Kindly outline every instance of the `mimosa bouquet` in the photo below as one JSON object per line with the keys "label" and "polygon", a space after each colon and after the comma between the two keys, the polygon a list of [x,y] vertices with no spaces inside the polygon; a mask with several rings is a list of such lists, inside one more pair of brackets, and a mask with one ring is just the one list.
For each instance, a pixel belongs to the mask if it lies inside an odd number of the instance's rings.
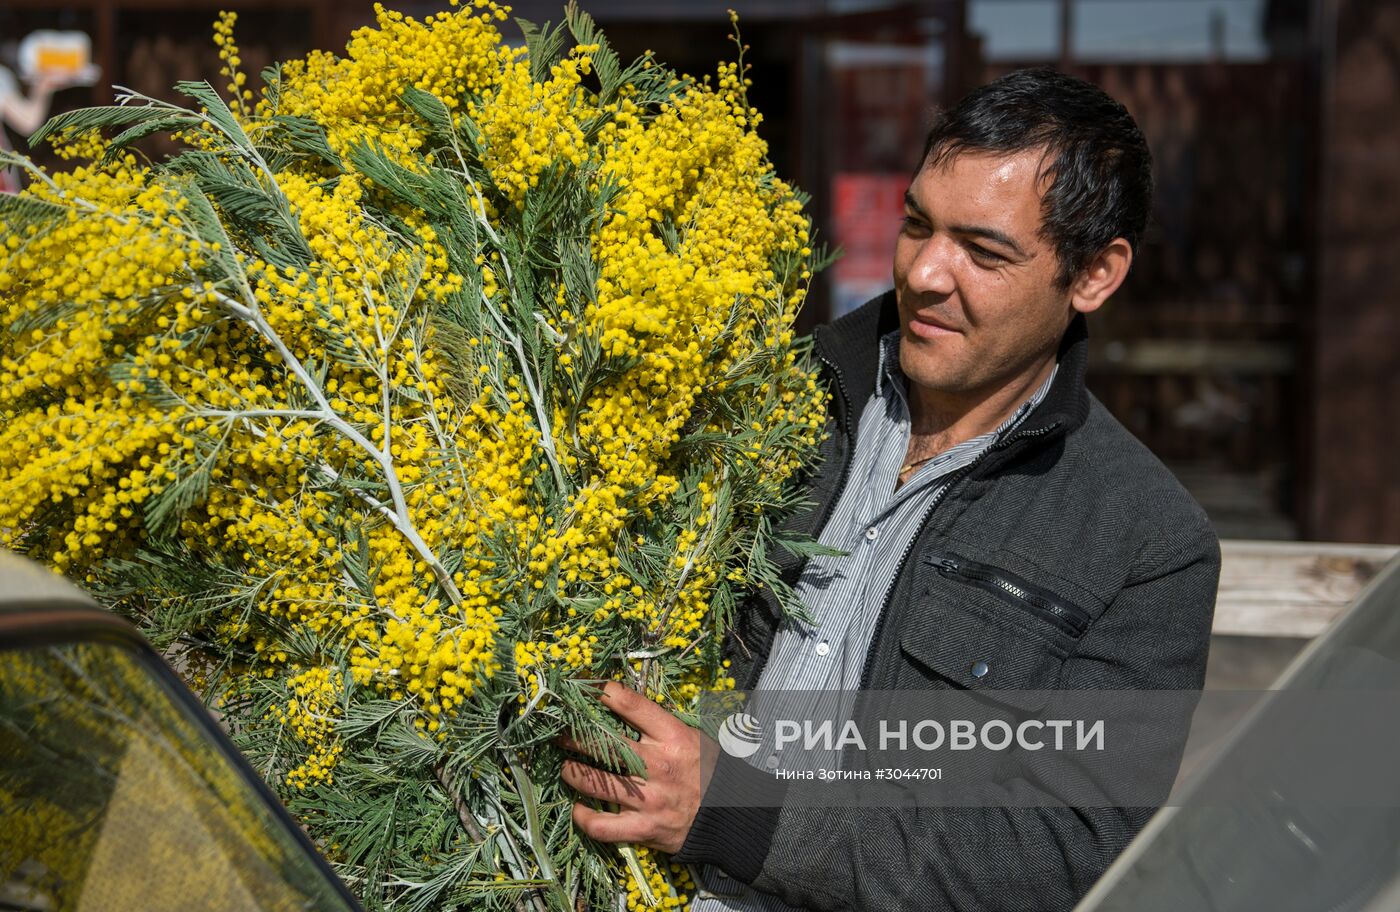
{"label": "mimosa bouquet", "polygon": [[[825,400],[791,326],[816,263],[801,196],[773,174],[746,94],[742,52],[709,80],[686,79],[646,56],[626,66],[586,16],[571,6],[557,28],[521,25],[525,46],[513,49],[498,30],[507,11],[482,1],[417,20],[381,9],[340,56],[319,52],[265,71],[257,95],[247,86],[227,13],[216,26],[228,90],[181,82],[185,107],[122,89],[114,106],[64,113],[37,133],[74,163],[51,173],[16,155],[31,187],[0,202],[0,493],[0,543],[50,564],[134,619],[199,690],[368,908],[563,910],[685,905],[692,890],[688,873],[646,849],[603,847],[576,833],[553,739],[566,730],[621,770],[633,768],[627,730],[597,702],[596,681],[616,679],[683,714],[703,690],[729,686],[720,647],[729,618],[748,587],[783,588],[768,555],[784,543],[774,532],[825,424]],[[181,151],[158,163],[143,161],[131,145],[153,134],[173,135]]]}

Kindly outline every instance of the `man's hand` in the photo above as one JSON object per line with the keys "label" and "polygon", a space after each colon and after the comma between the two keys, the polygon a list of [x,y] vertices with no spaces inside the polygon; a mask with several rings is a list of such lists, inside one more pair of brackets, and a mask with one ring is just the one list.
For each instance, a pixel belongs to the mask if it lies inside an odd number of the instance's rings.
{"label": "man's hand", "polygon": [[[676,853],[684,842],[697,813],[716,758],[712,742],[643,695],[610,681],[599,696],[604,705],[641,734],[640,740],[631,745],[646,766],[646,778],[611,773],[572,758],[564,763],[561,774],[564,781],[582,794],[618,805],[616,813],[596,810],[581,802],[573,804],[573,820],[582,832],[598,841],[641,844],[668,853]],[[580,744],[566,736],[559,743],[571,750],[583,754]]]}

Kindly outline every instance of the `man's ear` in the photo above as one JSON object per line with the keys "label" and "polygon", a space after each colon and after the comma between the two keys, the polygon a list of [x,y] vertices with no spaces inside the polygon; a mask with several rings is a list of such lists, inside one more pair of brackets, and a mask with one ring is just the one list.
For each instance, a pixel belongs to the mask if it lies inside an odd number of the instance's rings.
{"label": "man's ear", "polygon": [[1071,286],[1071,307],[1081,313],[1090,313],[1102,306],[1121,285],[1128,273],[1133,257],[1133,248],[1124,238],[1116,238],[1105,247],[1076,278]]}

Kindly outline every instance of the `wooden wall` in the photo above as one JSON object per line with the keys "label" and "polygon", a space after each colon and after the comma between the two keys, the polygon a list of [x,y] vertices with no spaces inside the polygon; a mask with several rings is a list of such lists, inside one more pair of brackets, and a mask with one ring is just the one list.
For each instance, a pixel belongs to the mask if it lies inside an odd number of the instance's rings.
{"label": "wooden wall", "polygon": [[1319,274],[1316,300],[1306,331],[1311,343],[1308,376],[1310,466],[1307,477],[1306,526],[1311,539],[1400,543],[1400,432],[1400,202],[1400,5],[1388,0],[1321,0],[1326,16],[1324,84],[1325,102],[1319,130],[1323,143]]}

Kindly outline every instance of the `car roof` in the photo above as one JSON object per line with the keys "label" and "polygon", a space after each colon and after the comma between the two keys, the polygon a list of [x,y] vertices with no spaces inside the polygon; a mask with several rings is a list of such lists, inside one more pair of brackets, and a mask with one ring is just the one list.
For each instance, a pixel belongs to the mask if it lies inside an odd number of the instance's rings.
{"label": "car roof", "polygon": [[0,550],[0,610],[32,610],[38,602],[53,601],[82,604],[96,608],[95,603],[75,586],[54,571],[7,551]]}

